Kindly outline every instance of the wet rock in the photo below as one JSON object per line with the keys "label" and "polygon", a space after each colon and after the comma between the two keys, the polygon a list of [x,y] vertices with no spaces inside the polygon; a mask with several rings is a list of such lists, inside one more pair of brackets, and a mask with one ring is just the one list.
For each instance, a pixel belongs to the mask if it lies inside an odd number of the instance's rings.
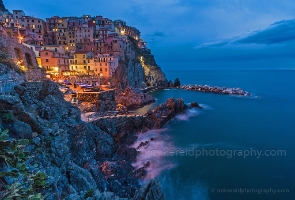
{"label": "wet rock", "polygon": [[184,103],[183,99],[179,99],[175,100],[174,98],[170,98],[163,104],[162,104],[157,107],[151,112],[149,111],[145,116],[143,123],[143,130],[147,130],[155,128],[157,129],[163,127],[167,122],[173,118],[178,114],[183,112],[188,108]]}
{"label": "wet rock", "polygon": [[150,161],[147,161],[144,165],[144,166],[142,167],[147,168],[150,166]]}
{"label": "wet rock", "polygon": [[139,146],[136,148],[139,149],[143,147],[148,145],[149,143],[149,141],[144,141],[146,142],[141,142]]}
{"label": "wet rock", "polygon": [[191,107],[196,108],[203,108],[196,102],[192,102],[190,105]]}

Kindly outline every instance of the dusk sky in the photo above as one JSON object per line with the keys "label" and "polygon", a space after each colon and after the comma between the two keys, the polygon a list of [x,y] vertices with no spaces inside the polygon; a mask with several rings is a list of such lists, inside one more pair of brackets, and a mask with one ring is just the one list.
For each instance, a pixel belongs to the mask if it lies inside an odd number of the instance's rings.
{"label": "dusk sky", "polygon": [[99,1],[95,0],[82,1],[78,0],[65,1],[57,0],[46,1],[32,0],[27,1],[11,0],[4,0],[4,4],[10,11],[14,9],[23,9],[27,15],[31,15],[44,19],[55,15],[62,16],[81,16],[82,14],[99,15],[113,19],[122,19],[129,25],[137,27],[142,33],[142,38],[148,42],[148,46],[155,55],[158,64],[164,68],[180,68],[184,69],[193,68],[228,68],[279,69],[295,69],[295,5],[294,0],[230,0],[226,1],[216,0],[162,0],[158,1],[142,0],[110,1],[103,0]]}

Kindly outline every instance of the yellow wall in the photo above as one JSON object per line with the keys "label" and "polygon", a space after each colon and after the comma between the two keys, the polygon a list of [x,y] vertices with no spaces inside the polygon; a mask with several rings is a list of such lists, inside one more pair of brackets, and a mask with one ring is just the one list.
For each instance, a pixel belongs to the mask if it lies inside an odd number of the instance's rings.
{"label": "yellow wall", "polygon": [[37,63],[39,67],[42,67],[41,57],[37,57],[36,60],[37,58]]}

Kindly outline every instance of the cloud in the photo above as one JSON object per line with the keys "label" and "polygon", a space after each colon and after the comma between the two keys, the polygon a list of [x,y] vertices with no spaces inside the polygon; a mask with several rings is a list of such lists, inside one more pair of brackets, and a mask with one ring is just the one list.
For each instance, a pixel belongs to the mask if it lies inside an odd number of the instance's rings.
{"label": "cloud", "polygon": [[164,32],[157,31],[155,32],[150,36],[161,37],[167,37]]}
{"label": "cloud", "polygon": [[295,40],[295,19],[291,20],[286,20],[277,22],[273,24],[268,28],[264,30],[254,33],[246,37],[236,41],[235,43],[248,44],[272,44],[288,42],[294,40]]}
{"label": "cloud", "polygon": [[233,38],[212,43],[205,43],[201,45],[196,47],[197,48],[210,47],[222,47],[226,45],[230,45],[251,44],[259,44],[257,45],[263,44],[268,45],[282,43],[287,43],[295,40],[295,19],[291,19],[293,20],[287,20],[276,22],[271,25],[267,28],[263,30],[256,31],[249,34],[240,36]]}

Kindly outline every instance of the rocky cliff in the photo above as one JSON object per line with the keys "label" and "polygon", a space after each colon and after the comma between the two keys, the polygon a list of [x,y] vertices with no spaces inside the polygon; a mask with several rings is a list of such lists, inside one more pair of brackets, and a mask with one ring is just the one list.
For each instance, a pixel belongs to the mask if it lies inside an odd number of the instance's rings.
{"label": "rocky cliff", "polygon": [[146,87],[144,70],[140,63],[138,61],[134,60],[127,60],[123,61],[121,60],[111,80],[111,85],[116,88],[120,89],[124,89],[129,86],[131,87],[138,88],[144,88]]}
{"label": "rocky cliff", "polygon": [[136,88],[144,88],[148,86],[166,86],[167,82],[165,74],[157,64],[154,58],[149,49],[140,49],[138,46],[138,41],[131,37],[127,37],[131,44],[131,51],[133,51],[135,56],[131,57],[125,55],[125,59],[120,61],[120,63],[114,75],[111,80],[111,84],[115,87],[120,89],[124,89],[129,86]]}
{"label": "rocky cliff", "polygon": [[[80,118],[80,110],[76,107],[64,100],[63,95],[58,89],[57,84],[49,81],[43,82],[26,82],[19,85],[8,94],[4,94],[0,95],[0,111],[10,114],[9,120],[1,116],[0,124],[1,128],[8,129],[12,138],[28,138],[32,143],[26,147],[30,153],[30,158],[28,162],[32,169],[39,170],[47,174],[46,184],[47,188],[42,191],[42,193],[48,195],[47,199],[82,199],[85,194],[91,190],[95,199],[118,199],[122,198],[147,199],[163,199],[163,194],[157,182],[152,182],[140,190],[138,179],[146,175],[145,166],[136,170],[130,163],[136,161],[137,149],[129,147],[136,139],[135,133],[155,128],[161,128],[170,119],[179,113],[185,111],[186,107],[182,100],[169,99],[166,103],[162,104],[153,111],[148,112],[145,116],[135,117],[105,118],[89,123],[82,122]],[[152,198],[156,194],[160,196]]]}

